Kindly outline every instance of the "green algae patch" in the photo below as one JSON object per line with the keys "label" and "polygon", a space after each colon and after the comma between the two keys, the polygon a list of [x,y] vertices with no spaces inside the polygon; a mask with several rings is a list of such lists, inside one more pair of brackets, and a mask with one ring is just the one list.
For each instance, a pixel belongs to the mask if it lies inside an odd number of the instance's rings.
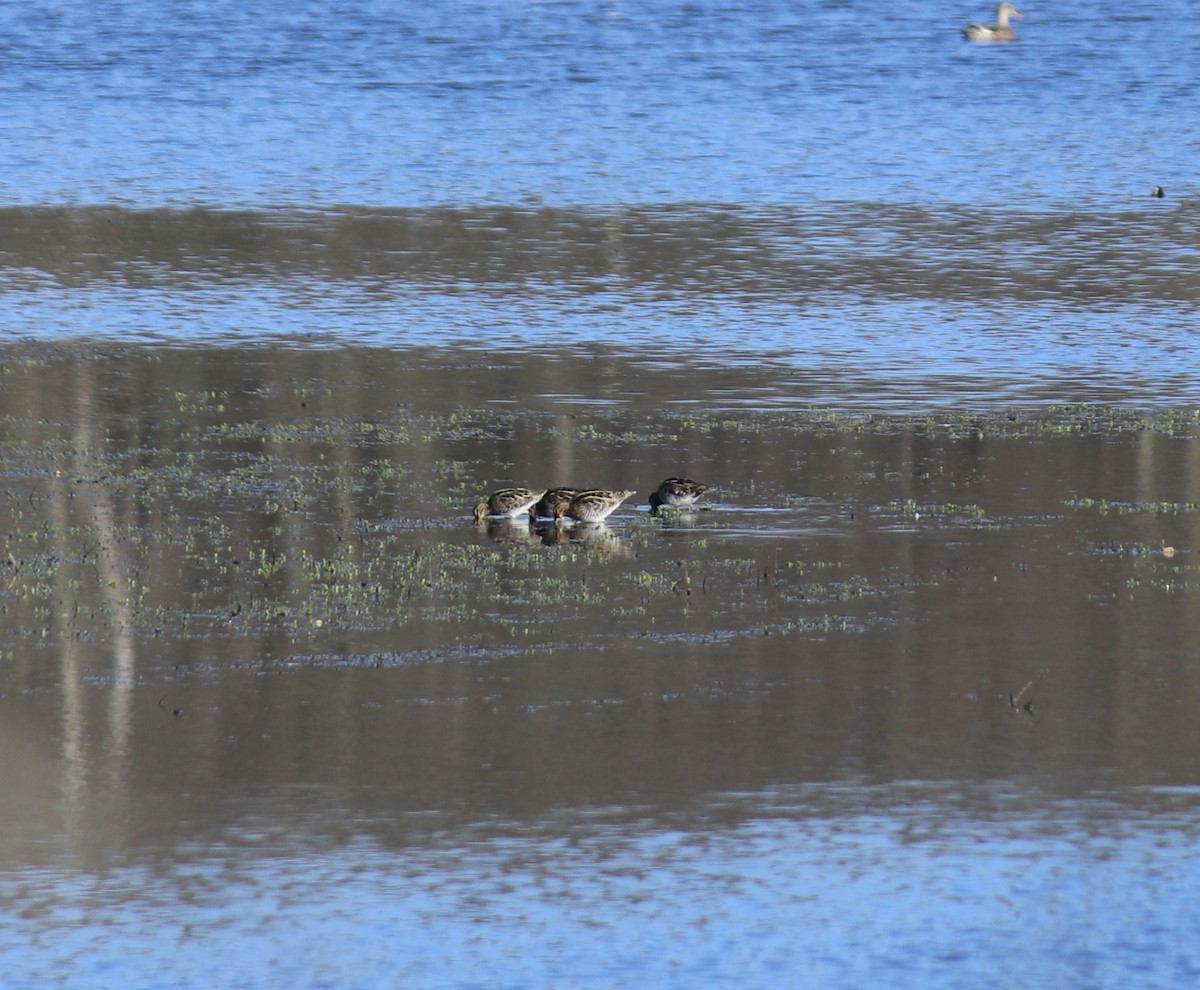
{"label": "green algae patch", "polygon": [[872,511],[877,514],[907,517],[915,519],[925,518],[979,520],[984,519],[987,514],[980,505],[960,505],[956,503],[933,503],[923,502],[913,499],[898,499],[880,506],[873,506]]}
{"label": "green algae patch", "polygon": [[[288,646],[307,655],[405,656],[427,651],[545,650],[646,639],[703,643],[766,635],[815,636],[858,631],[894,621],[901,601],[940,584],[942,568],[899,564],[889,556],[907,536],[949,540],[1046,523],[1065,504],[1075,517],[1178,516],[1198,508],[1191,500],[1043,499],[1021,512],[1005,505],[992,462],[1017,450],[1057,479],[1053,453],[1061,443],[1081,457],[1129,448],[1149,435],[1182,448],[1196,439],[1197,411],[1156,412],[1080,406],[1007,413],[953,412],[906,416],[832,410],[652,410],[582,403],[566,412],[487,403],[478,395],[438,409],[368,386],[265,376],[249,385],[218,384],[203,370],[181,365],[161,383],[162,361],[147,359],[138,388],[106,380],[103,360],[87,365],[94,392],[68,416],[36,414],[39,378],[56,360],[43,356],[5,365],[6,382],[27,380],[28,391],[0,395],[0,617],[0,654],[16,658],[77,641],[227,645],[239,658]],[[629,504],[599,529],[514,526],[476,528],[468,507],[493,486],[584,483],[649,491],[663,477],[678,472],[710,483],[710,502],[694,510],[666,509],[653,517]],[[871,529],[888,530],[889,542],[872,543]],[[782,548],[758,553],[765,540]]]}
{"label": "green algae patch", "polygon": [[1103,515],[1108,514],[1123,515],[1144,514],[1159,515],[1188,513],[1200,510],[1200,502],[1175,502],[1167,501],[1145,502],[1126,502],[1118,500],[1087,498],[1074,498],[1063,503],[1069,508],[1093,511]]}

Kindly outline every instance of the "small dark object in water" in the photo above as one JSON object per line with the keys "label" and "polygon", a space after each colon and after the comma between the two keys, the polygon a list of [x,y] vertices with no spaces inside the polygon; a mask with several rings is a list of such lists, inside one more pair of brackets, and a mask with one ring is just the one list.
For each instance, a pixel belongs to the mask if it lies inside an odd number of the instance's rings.
{"label": "small dark object in water", "polygon": [[1033,682],[1027,682],[1023,688],[1015,695],[1009,694],[1009,704],[1014,710],[1023,711],[1028,714],[1032,714],[1033,698],[1021,704],[1021,700],[1025,695],[1033,686]]}
{"label": "small dark object in water", "polygon": [[1151,195],[1156,198],[1163,198],[1165,194],[1163,188],[1160,186],[1153,187]]}

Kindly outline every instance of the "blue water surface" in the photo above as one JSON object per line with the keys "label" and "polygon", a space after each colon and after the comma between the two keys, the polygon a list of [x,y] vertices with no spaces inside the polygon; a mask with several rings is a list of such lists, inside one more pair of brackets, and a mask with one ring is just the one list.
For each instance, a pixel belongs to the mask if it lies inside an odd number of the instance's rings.
{"label": "blue water surface", "polygon": [[989,16],[991,3],[746,2],[458,0],[433,5],[376,1],[301,5],[271,1],[157,4],[145,1],[9,5],[0,11],[0,89],[7,107],[0,200],[7,203],[410,206],[446,203],[564,204],[846,202],[1104,204],[1142,196],[1158,183],[1178,197],[1194,195],[1200,26],[1186,0],[1135,0],[1109,10],[1055,0],[1029,3],[1015,44],[971,45],[959,35],[961,24]]}
{"label": "blue water surface", "polygon": [[1040,811],[957,814],[952,794],[912,792],[901,785],[895,794],[845,793],[860,809],[827,816],[808,805],[825,801],[819,791],[789,795],[792,807],[779,807],[779,794],[754,796],[764,813],[734,826],[641,826],[530,824],[525,835],[498,822],[412,848],[385,848],[369,841],[303,849],[262,821],[174,864],[114,869],[100,878],[32,870],[15,883],[40,895],[0,932],[0,977],[14,990],[48,987],[315,987],[528,988],[532,987],[809,988],[864,986],[934,988],[1186,987],[1200,978],[1199,926],[1192,908],[1200,889],[1191,801],[1147,814],[1097,801],[1045,803]]}
{"label": "blue water surface", "polygon": [[[1111,9],[1064,0],[1026,0],[1014,44],[970,45],[959,34],[964,22],[991,17],[991,0],[942,0],[905,4],[847,0],[467,0],[296,3],[292,0],[36,0],[0,5],[0,207],[113,205],[134,213],[160,207],[300,211],[578,207],[601,215],[629,205],[721,207],[742,218],[778,209],[801,232],[812,208],[853,217],[794,239],[796,257],[828,250],[859,266],[855,293],[788,288],[786,273],[754,291],[740,272],[687,288],[613,277],[597,287],[551,280],[514,287],[297,276],[167,278],[149,288],[110,270],[78,283],[66,276],[87,256],[48,260],[28,243],[0,245],[0,345],[32,338],[179,348],[250,339],[299,347],[382,346],[425,354],[629,351],[649,369],[629,389],[652,390],[656,371],[719,366],[775,370],[729,402],[919,409],[1086,400],[1168,405],[1200,402],[1194,293],[1196,163],[1200,158],[1200,19],[1191,0],[1131,0]],[[0,823],[0,985],[18,990],[46,988],[433,988],[646,987],[1191,988],[1200,980],[1197,847],[1191,798],[1171,814],[1089,799],[998,814],[952,814],[956,784],[901,802],[871,791],[816,816],[767,794],[740,798],[752,810],[732,825],[651,821],[618,827],[502,824],[496,836],[454,830],[421,847],[375,841],[369,823],[341,822],[344,841],[305,840],[283,814],[196,839],[197,848],[153,847],[81,864],[60,849],[87,836],[48,836],[27,861]],[[859,203],[994,216],[1001,231],[1017,213],[1047,220],[1045,231],[1000,251],[987,236],[921,253],[922,224],[891,223],[877,240],[917,240],[916,260],[935,276],[969,255],[995,277],[971,292],[918,290],[875,291],[871,220],[854,220]],[[1144,236],[1142,265],[1120,264],[1142,209],[1181,218]],[[1111,301],[1057,285],[1075,271],[1118,289]],[[1044,298],[1011,289],[1013,269],[1047,280]],[[1159,277],[1184,289],[1160,299],[1140,282],[1162,259]],[[1060,237],[1053,222],[1068,213],[1093,219]],[[1092,240],[1120,215],[1118,236]]]}

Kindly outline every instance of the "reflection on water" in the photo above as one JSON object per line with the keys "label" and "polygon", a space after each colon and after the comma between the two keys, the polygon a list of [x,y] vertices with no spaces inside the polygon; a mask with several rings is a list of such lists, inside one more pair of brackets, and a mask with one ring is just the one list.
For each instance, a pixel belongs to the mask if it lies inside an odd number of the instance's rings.
{"label": "reflection on water", "polygon": [[[1008,778],[1021,766],[1052,791],[1110,771],[1135,782],[1194,784],[1195,727],[1188,717],[1197,612],[1192,597],[1200,471],[1194,414],[1085,408],[1031,416],[1012,413],[913,418],[689,407],[664,376],[653,398],[639,388],[636,362],[574,368],[583,393],[596,373],[626,385],[590,407],[544,395],[519,411],[488,397],[540,393],[546,366],[447,369],[402,352],[205,350],[55,351],[13,348],[0,410],[6,430],[6,643],[9,683],[46,704],[35,750],[56,762],[94,829],[125,829],[109,802],[87,811],[94,788],[130,806],[182,779],[198,794],[252,791],[263,775],[323,787],[342,779],[404,781],[375,811],[435,806],[516,818],[560,804],[620,803],[632,793],[684,805],[715,789],[834,778],[845,769],[881,779]],[[495,520],[477,529],[466,509],[495,486],[580,477],[640,492],[679,472],[702,479],[722,495],[714,509],[656,517],[629,503],[601,527]],[[1035,731],[1017,725],[1005,699],[1034,681]]]}
{"label": "reflection on water", "polygon": [[[806,406],[814,404],[918,410],[933,406],[1090,401],[1167,404],[1192,403],[1200,372],[1191,342],[1200,283],[1192,260],[1200,240],[1199,213],[1148,199],[1143,209],[1101,214],[875,206],[773,208],[742,211],[695,206],[613,210],[511,209],[303,212],[8,208],[0,225],[4,292],[0,321],[6,332],[53,343],[82,337],[207,346],[264,337],[290,345],[413,347],[449,362],[488,370],[538,361],[548,369],[532,394],[592,401],[619,387],[602,363],[609,352],[636,359],[644,370],[635,385],[655,397],[660,376],[676,376],[674,402]],[[582,375],[591,387],[571,389]]]}
{"label": "reflection on water", "polygon": [[593,552],[608,554],[632,554],[633,550],[625,540],[605,522],[577,522],[573,524],[543,524],[539,528],[544,543],[548,545],[567,546],[578,546]]}
{"label": "reflection on water", "polygon": [[[1147,0],[1097,19],[1085,8],[1030,11],[1015,45],[968,46],[958,32],[972,12],[924,4],[863,18],[861,5],[691,2],[209,3],[0,6],[0,85],[7,107],[0,244],[0,874],[0,982],[7,986],[518,986],[1193,986],[1194,950],[1199,455],[1197,405],[1194,17],[1184,0]],[[671,474],[694,475],[721,493],[712,510],[655,517],[628,503],[602,527],[471,523],[466,508],[498,485],[580,482],[641,492]]]}
{"label": "reflection on water", "polygon": [[[1200,479],[1196,412],[1089,407],[892,416],[825,409],[747,409],[757,373],[733,366],[671,377],[613,353],[588,362],[512,359],[490,364],[398,349],[53,347],[33,343],[4,350],[0,730],[9,760],[0,763],[0,857],[10,878],[0,951],[19,985],[78,984],[150,959],[165,973],[242,966],[254,986],[272,959],[303,983],[337,970],[368,916],[373,941],[460,984],[516,944],[529,982],[557,982],[563,954],[528,951],[533,943],[571,945],[576,971],[600,971],[630,938],[656,947],[630,955],[629,971],[693,985],[697,966],[731,985],[753,955],[759,984],[778,983],[765,959],[837,982],[878,982],[890,966],[954,986],[997,965],[994,950],[956,951],[1018,904],[1037,933],[1026,951],[1069,984],[1088,981],[1095,958],[1065,937],[1085,914],[1106,945],[1134,921],[1176,936],[1193,889],[1163,881],[1147,902],[1142,872],[1190,876],[1190,806],[1200,745],[1195,710]],[[658,516],[630,502],[598,527],[471,519],[469,507],[497,486],[577,479],[642,493],[672,474],[698,478],[721,495],[712,509]],[[1192,964],[1149,939],[1117,965],[1176,976]],[[372,947],[355,957],[355,971],[382,983],[399,957]],[[232,935],[241,961],[204,957],[210,931]],[[936,973],[920,949],[947,930]],[[821,954],[788,932],[824,931]],[[1097,883],[1126,892],[1095,909]],[[700,380],[729,399],[693,402]],[[662,944],[681,946],[680,965],[663,963]],[[581,934],[609,931],[608,951]],[[324,941],[348,917],[354,930]]]}
{"label": "reflection on water", "polygon": [[541,542],[541,537],[528,516],[517,519],[508,517],[488,519],[477,525],[477,530],[491,540],[500,544],[522,544],[531,545]]}
{"label": "reflection on water", "polygon": [[[925,987],[1008,986],[1018,956],[1021,986],[1188,986],[1200,975],[1191,910],[1197,895],[1195,793],[1145,792],[1134,803],[1034,801],[1012,790],[964,791],[900,785],[884,793],[844,786],[714,798],[704,816],[644,825],[609,813],[567,814],[517,830],[497,821],[400,849],[361,838],[331,843],[281,834],[274,819],[253,820],[163,864],[137,864],[114,869],[101,889],[85,878],[48,871],[17,874],[10,888],[25,911],[0,929],[0,953],[14,986],[321,985],[456,987],[474,983],[520,986],[827,987],[904,984]],[[308,826],[339,828],[316,811]],[[95,915],[103,915],[103,938],[96,936]]]}
{"label": "reflection on water", "polygon": [[98,287],[104,284],[172,291],[283,282],[350,283],[366,293],[386,293],[393,298],[416,289],[468,287],[477,294],[557,291],[585,298],[600,293],[669,293],[678,297],[788,298],[798,304],[833,299],[935,299],[942,302],[1009,303],[1050,301],[1097,305],[1200,302],[1200,277],[1189,262],[1200,244],[1200,212],[1188,206],[1166,207],[1149,198],[1140,208],[1101,213],[1054,211],[849,204],[744,210],[696,205],[591,210],[505,208],[286,212],[94,208],[7,207],[0,214],[9,289]]}

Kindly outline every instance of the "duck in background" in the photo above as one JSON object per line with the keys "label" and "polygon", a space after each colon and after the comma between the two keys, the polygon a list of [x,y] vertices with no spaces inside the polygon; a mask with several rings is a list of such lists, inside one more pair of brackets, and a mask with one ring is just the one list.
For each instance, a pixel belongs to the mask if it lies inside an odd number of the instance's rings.
{"label": "duck in background", "polygon": [[1017,36],[1009,24],[1010,18],[1023,19],[1012,3],[1006,1],[998,4],[995,15],[996,21],[992,24],[970,24],[962,30],[966,40],[975,41],[1012,40]]}

